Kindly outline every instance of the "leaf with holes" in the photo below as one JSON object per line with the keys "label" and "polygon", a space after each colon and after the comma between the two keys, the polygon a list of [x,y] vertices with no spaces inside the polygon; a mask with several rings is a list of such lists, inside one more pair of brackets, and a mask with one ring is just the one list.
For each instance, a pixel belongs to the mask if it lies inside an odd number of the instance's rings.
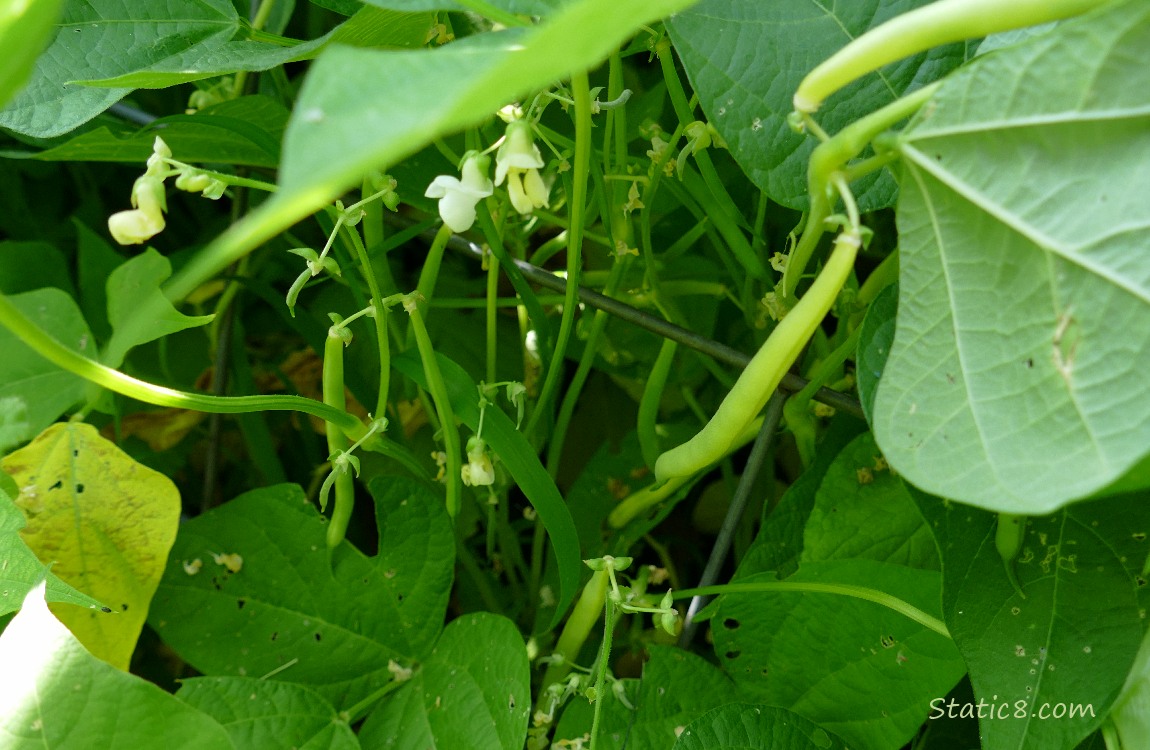
{"label": "leaf with holes", "polygon": [[61,579],[110,606],[118,614],[56,606],[55,613],[93,654],[126,671],[176,534],[180,510],[179,492],[169,478],[140,464],[103,437],[89,424],[69,422],[52,425],[31,443],[0,461],[0,469],[11,475],[21,490],[16,502],[28,521],[20,535],[41,561],[54,563],[53,570]]}
{"label": "leaf with holes", "polygon": [[[843,738],[852,748],[896,748],[909,741],[927,716],[930,700],[946,694],[966,671],[952,640],[882,605],[837,594],[790,591],[728,594],[721,598],[713,625],[714,644],[722,664],[747,697],[790,709]],[[806,562],[786,582],[850,584],[885,592],[937,618],[941,575],[937,571],[917,570],[890,563],[856,559]],[[740,585],[776,580],[771,572],[740,578]]]}
{"label": "leaf with holes", "polygon": [[[984,718],[980,729],[987,748],[1031,748],[1072,747],[1097,728],[1118,695],[1142,640],[1145,577],[1141,569],[1147,557],[1150,510],[1143,496],[1126,495],[1075,505],[1048,517],[1029,519],[1020,555],[1013,563],[1025,598],[1016,593],[995,546],[995,515],[915,492],[921,509],[935,534],[943,561],[943,609],[948,628],[967,663],[976,697],[1009,713],[1009,722]],[[1054,717],[1038,713],[1054,706],[1091,706],[1084,714]]]}
{"label": "leaf with holes", "polygon": [[1022,514],[1046,514],[1109,484],[1145,455],[1150,441],[1150,403],[1143,397],[1150,360],[1150,258],[1145,247],[1150,205],[1145,199],[1150,160],[1150,100],[1135,82],[1150,68],[1150,5],[1128,1],[1063,24],[1023,44],[982,57],[947,81],[901,138],[904,173],[898,215],[901,249],[899,310],[894,342],[875,398],[873,427],[881,449],[900,474],[926,491],[991,510]]}
{"label": "leaf with holes", "polygon": [[846,750],[844,743],[819,726],[788,710],[772,706],[732,703],[713,710],[687,725],[673,746],[673,750],[771,750],[775,748],[786,748],[790,750]]}
{"label": "leaf with holes", "polygon": [[[855,37],[897,15],[926,4],[929,0],[856,0],[828,5],[817,0],[704,0],[666,22],[676,49],[699,98],[703,111],[728,144],[732,155],[751,180],[774,200],[791,208],[806,209],[807,163],[817,140],[793,132],[785,120],[793,109],[792,95],[806,73]],[[831,98],[816,118],[827,132],[834,133],[852,121],[949,72],[965,59],[965,45],[948,45],[895,63],[850,85]],[[889,174],[881,171],[852,185],[861,208],[871,210],[893,204],[896,186]]]}
{"label": "leaf with holes", "polygon": [[368,484],[375,501],[380,540],[379,554],[371,559],[345,541],[329,555],[325,540],[326,520],[293,484],[254,490],[182,525],[153,607],[150,624],[185,659],[204,674],[259,677],[267,675],[313,688],[342,711],[390,682],[389,660],[409,664],[427,656],[441,628],[453,575],[454,539],[441,497],[429,486],[407,478],[379,477]]}
{"label": "leaf with holes", "polygon": [[47,571],[47,597],[49,601],[70,603],[86,608],[102,608],[100,603],[65,583],[49,571],[22,539],[19,533],[26,525],[25,518],[13,500],[20,493],[12,479],[5,474],[0,474],[0,616],[18,610],[21,601],[36,584],[43,580]]}
{"label": "leaf with holes", "polygon": [[323,748],[327,750],[359,750],[360,746],[346,720],[339,717],[332,706],[315,692],[303,686],[277,681],[235,677],[198,677],[181,680],[176,698],[216,720],[228,732],[237,748]]}
{"label": "leaf with holes", "polygon": [[410,682],[388,698],[370,715],[359,734],[363,747],[395,747],[443,750],[468,747],[483,750],[522,747],[526,738],[527,722],[531,710],[530,671],[526,647],[516,626],[509,619],[490,613],[473,613],[454,620],[443,632],[438,643],[427,659],[418,667]]}

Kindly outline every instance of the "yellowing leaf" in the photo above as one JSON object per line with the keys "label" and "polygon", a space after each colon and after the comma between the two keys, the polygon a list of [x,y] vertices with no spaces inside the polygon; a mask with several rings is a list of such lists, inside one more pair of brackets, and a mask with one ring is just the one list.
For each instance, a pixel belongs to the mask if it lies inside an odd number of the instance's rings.
{"label": "yellowing leaf", "polygon": [[[185,436],[206,418],[206,413],[197,411],[180,409],[164,409],[155,411],[139,412],[126,415],[122,418],[120,428],[122,437],[135,436],[147,443],[152,450],[160,452],[170,449],[180,442]],[[111,425],[101,433],[106,437],[112,434]]]}
{"label": "yellowing leaf", "polygon": [[180,509],[179,492],[168,478],[139,464],[99,435],[94,427],[80,423],[58,423],[49,427],[27,446],[3,459],[0,468],[13,477],[21,490],[16,502],[28,520],[20,535],[41,561],[54,563],[53,572],[69,584],[109,605],[118,614],[110,615],[67,607],[55,608],[55,613],[94,655],[126,670],[176,534]]}

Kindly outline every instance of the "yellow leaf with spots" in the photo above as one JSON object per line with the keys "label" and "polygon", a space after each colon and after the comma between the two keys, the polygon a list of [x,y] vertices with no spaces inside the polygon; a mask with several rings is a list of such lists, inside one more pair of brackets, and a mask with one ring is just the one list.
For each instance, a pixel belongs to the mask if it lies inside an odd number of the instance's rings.
{"label": "yellow leaf with spots", "polygon": [[58,423],[49,427],[27,446],[0,461],[0,468],[14,479],[21,491],[16,501],[28,521],[20,536],[43,562],[54,563],[52,571],[64,581],[112,607],[116,615],[68,607],[52,607],[55,614],[93,654],[119,668],[126,670],[176,535],[180,510],[179,492],[168,478],[134,461],[112,443],[102,438],[94,427],[81,423]]}

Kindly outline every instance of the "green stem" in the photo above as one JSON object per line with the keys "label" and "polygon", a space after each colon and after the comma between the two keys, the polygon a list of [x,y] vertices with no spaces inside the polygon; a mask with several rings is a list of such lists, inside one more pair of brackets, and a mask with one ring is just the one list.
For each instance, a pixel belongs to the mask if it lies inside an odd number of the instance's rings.
{"label": "green stem", "polygon": [[139,380],[87,358],[68,348],[30,321],[9,300],[6,295],[0,294],[0,324],[12,331],[22,342],[38,354],[59,367],[102,387],[125,396],[153,405],[196,410],[209,413],[241,413],[267,411],[299,411],[335,424],[351,439],[359,439],[366,431],[366,427],[359,419],[344,411],[315,400],[297,396],[271,395],[223,397],[180,391]]}
{"label": "green stem", "polygon": [[740,593],[824,593],[846,596],[872,602],[886,607],[947,638],[951,637],[944,623],[901,599],[881,591],[850,584],[844,584],[809,582],[769,581],[752,583],[736,583],[678,590],[673,593],[674,600],[686,599],[696,596],[711,596]]}
{"label": "green stem", "polygon": [[532,435],[540,419],[548,410],[549,403],[557,390],[563,370],[562,364],[574,325],[575,312],[578,307],[578,291],[582,261],[582,248],[591,144],[591,99],[587,73],[572,76],[571,87],[574,100],[575,140],[572,186],[569,204],[570,226],[568,232],[567,265],[567,284],[561,324],[551,361],[547,363],[547,374],[538,399],[525,431],[526,435]]}
{"label": "green stem", "polygon": [[384,306],[382,293],[365,246],[357,230],[353,227],[344,227],[344,234],[351,242],[363,276],[369,288],[374,318],[379,367],[379,382],[376,405],[372,416],[378,418],[386,415],[388,396],[390,385],[390,344],[387,331],[388,308]]}
{"label": "green stem", "polygon": [[827,264],[808,291],[790,313],[782,319],[748,365],[706,426],[691,440],[662,454],[656,462],[656,477],[659,481],[692,474],[717,461],[728,452],[734,442],[761,410],[830,309],[852,270],[860,242],[857,232],[847,231],[839,235]]}
{"label": "green stem", "polygon": [[453,232],[445,223],[439,229],[425,259],[420,275],[417,288],[419,294],[426,300],[432,299],[437,281],[445,249]]}
{"label": "green stem", "polygon": [[606,606],[604,618],[604,635],[600,650],[596,676],[595,699],[591,732],[590,750],[596,750],[603,703],[606,699],[605,682],[608,669],[613,637],[613,631],[617,614],[616,609],[616,602],[612,599],[608,599]]}
{"label": "green stem", "polygon": [[447,459],[445,474],[446,490],[446,506],[449,514],[453,519],[459,511],[462,493],[461,476],[462,461],[458,435],[455,424],[454,412],[450,402],[445,382],[440,371],[431,340],[419,309],[419,301],[417,299],[405,304],[405,308],[409,313],[418,349],[428,382],[428,387],[440,421]]}
{"label": "green stem", "polygon": [[1006,4],[998,0],[940,0],[896,17],[858,37],[809,73],[800,84],[794,96],[794,106],[798,112],[815,112],[827,98],[855,80],[886,65],[925,50],[949,43],[1076,16],[1106,4],[1110,0],[1014,0]]}
{"label": "green stem", "polygon": [[485,377],[488,384],[497,381],[497,364],[498,332],[497,327],[499,264],[493,256],[489,256],[485,258],[487,274],[487,279],[485,319],[486,327],[486,360]]}
{"label": "green stem", "polygon": [[[808,192],[810,203],[803,234],[789,258],[782,282],[784,301],[789,303],[793,301],[796,288],[819,241],[826,229],[824,222],[832,210],[832,182],[837,172],[845,168],[848,162],[862,152],[875,137],[915,112],[935,93],[941,84],[935,83],[918,90],[850,124],[830,139],[820,144],[812,152],[808,169]],[[875,168],[881,167],[883,163],[874,163]]]}

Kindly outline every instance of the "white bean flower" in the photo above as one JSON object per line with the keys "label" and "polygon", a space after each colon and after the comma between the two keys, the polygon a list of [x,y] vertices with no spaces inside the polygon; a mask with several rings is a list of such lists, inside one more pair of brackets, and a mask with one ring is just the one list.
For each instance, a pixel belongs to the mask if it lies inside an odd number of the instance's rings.
{"label": "white bean flower", "polygon": [[439,175],[434,179],[425,192],[426,197],[439,199],[439,212],[444,224],[454,232],[462,232],[470,229],[476,219],[476,205],[482,199],[493,194],[494,187],[487,174],[491,158],[475,152],[470,152],[464,156],[461,167],[462,180],[450,175]]}
{"label": "white bean flower", "polygon": [[531,125],[525,121],[520,120],[509,123],[505,132],[505,139],[497,151],[495,185],[501,185],[506,178],[511,202],[516,211],[525,215],[537,208],[549,206],[549,189],[538,171],[545,165],[538,148],[535,144]]}
{"label": "white bean flower", "polygon": [[166,224],[163,213],[166,206],[163,179],[146,174],[136,180],[132,195],[133,210],[121,211],[110,216],[108,220],[109,232],[120,245],[142,244],[163,230]]}

